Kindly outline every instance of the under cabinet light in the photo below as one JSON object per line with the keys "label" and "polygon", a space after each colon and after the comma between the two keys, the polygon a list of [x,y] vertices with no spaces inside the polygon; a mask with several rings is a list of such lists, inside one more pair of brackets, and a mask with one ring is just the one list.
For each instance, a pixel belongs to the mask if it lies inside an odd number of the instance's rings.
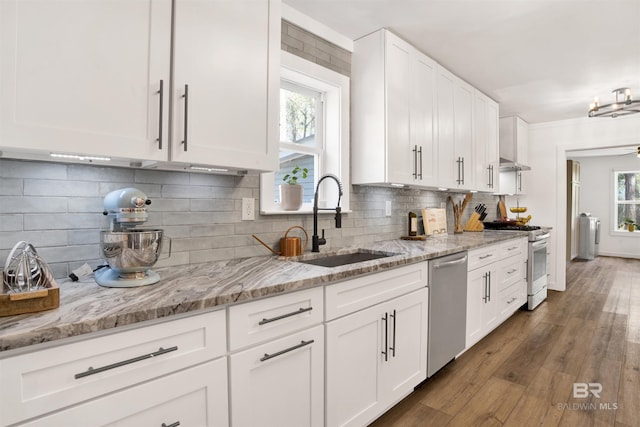
{"label": "under cabinet light", "polygon": [[50,156],[54,158],[72,159],[84,161],[109,161],[112,159],[108,157],[94,156],[87,156],[71,154],[57,153],[50,153]]}
{"label": "under cabinet light", "polygon": [[228,169],[216,168],[209,168],[205,167],[191,166],[190,169],[193,170],[197,171],[216,172],[228,172]]}

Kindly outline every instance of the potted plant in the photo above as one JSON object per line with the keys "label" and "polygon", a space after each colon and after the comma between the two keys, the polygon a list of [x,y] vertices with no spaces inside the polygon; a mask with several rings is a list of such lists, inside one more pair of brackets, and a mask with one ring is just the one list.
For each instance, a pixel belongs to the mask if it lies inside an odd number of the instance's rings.
{"label": "potted plant", "polygon": [[309,170],[306,168],[302,168],[298,166],[295,166],[290,173],[286,173],[282,178],[285,183],[279,185],[280,197],[280,204],[282,209],[288,211],[293,211],[298,210],[301,208],[303,201],[303,185],[298,184],[299,174],[302,179],[307,178]]}
{"label": "potted plant", "polygon": [[626,226],[628,231],[633,232],[635,231],[635,222],[630,218],[625,218],[624,222]]}

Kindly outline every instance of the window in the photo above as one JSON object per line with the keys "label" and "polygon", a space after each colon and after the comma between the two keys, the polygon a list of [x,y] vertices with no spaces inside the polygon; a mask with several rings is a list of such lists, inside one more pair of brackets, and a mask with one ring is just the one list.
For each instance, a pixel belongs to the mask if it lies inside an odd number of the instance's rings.
{"label": "window", "polygon": [[280,168],[274,175],[274,201],[277,205],[280,201],[278,187],[283,181],[284,176],[297,166],[309,171],[306,178],[300,178],[297,182],[303,186],[303,203],[313,203],[317,171],[322,169],[321,162],[324,143],[322,134],[324,109],[323,94],[317,91],[306,88],[283,79],[280,90],[280,150],[279,154]]}
{"label": "window", "polygon": [[[272,173],[261,174],[260,195],[260,209],[262,214],[299,213],[307,213],[312,212],[314,194],[317,181],[324,174],[331,173],[337,176],[341,181],[345,190],[341,200],[342,212],[349,210],[349,175],[348,171],[349,157],[349,78],[326,68],[283,51],[281,57],[280,111],[279,117],[280,133],[279,170]],[[303,207],[298,211],[283,211],[279,205],[279,185],[283,183],[282,177],[296,166],[309,170],[306,180],[299,177],[298,182],[304,186]],[[338,195],[336,190],[328,187],[324,192],[324,181],[319,191],[319,206],[324,207],[336,207]],[[335,183],[329,182],[328,186],[335,186]]]}
{"label": "window", "polygon": [[623,231],[628,232],[630,222],[634,223],[636,232],[637,228],[640,223],[640,171],[616,171],[614,174],[614,185],[615,189],[614,206],[614,217],[616,220],[614,224],[614,231]]}

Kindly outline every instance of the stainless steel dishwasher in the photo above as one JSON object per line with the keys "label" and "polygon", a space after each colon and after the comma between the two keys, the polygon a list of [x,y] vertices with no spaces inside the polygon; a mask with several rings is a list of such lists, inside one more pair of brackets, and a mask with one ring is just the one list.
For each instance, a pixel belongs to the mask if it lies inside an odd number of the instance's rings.
{"label": "stainless steel dishwasher", "polygon": [[429,296],[428,321],[428,344],[427,377],[430,377],[465,349],[466,329],[467,265],[467,251],[430,260],[429,264],[428,282]]}

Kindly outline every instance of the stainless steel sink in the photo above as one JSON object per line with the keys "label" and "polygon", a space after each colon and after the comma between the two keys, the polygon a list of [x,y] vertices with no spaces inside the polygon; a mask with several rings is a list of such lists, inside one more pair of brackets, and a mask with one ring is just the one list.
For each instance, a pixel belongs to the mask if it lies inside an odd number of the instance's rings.
{"label": "stainless steel sink", "polygon": [[391,253],[379,252],[360,250],[349,253],[321,255],[314,258],[297,260],[301,263],[309,264],[326,267],[335,267],[368,261],[393,256],[397,254]]}

